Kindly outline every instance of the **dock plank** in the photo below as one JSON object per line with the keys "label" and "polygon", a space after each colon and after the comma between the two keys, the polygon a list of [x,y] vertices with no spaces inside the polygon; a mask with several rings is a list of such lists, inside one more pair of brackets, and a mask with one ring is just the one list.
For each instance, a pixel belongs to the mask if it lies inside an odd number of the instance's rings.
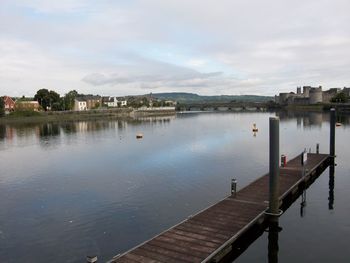
{"label": "dock plank", "polygon": [[[137,247],[111,260],[110,262],[118,263],[127,262],[143,262],[147,263],[170,262],[200,262],[205,261],[216,255],[222,248],[223,244],[233,242],[249,228],[249,227],[260,219],[265,220],[264,211],[268,208],[269,190],[269,179],[268,174],[265,174],[237,192],[235,196],[230,196],[193,216]],[[315,173],[320,166],[324,170],[329,164],[329,155],[323,154],[309,154],[304,177],[301,162],[301,157],[299,156],[289,161],[286,166],[280,168],[279,193],[281,202],[283,202],[283,198],[299,185],[309,178],[311,173]]]}

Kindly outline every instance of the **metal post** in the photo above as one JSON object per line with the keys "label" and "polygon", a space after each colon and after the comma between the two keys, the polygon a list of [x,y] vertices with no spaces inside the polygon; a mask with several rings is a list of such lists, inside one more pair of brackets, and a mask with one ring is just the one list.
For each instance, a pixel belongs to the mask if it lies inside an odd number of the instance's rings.
{"label": "metal post", "polygon": [[236,196],[237,186],[237,181],[235,178],[231,180],[231,195],[232,195]]}
{"label": "metal post", "polygon": [[319,154],[319,143],[317,143],[316,146],[316,153]]}
{"label": "metal post", "polygon": [[[269,124],[270,134],[269,165],[269,213],[277,216],[279,213],[279,155],[279,118],[275,117],[270,117]],[[276,220],[279,219],[275,216]]]}
{"label": "metal post", "polygon": [[334,158],[335,156],[335,118],[335,110],[333,107],[330,111],[330,156]]}

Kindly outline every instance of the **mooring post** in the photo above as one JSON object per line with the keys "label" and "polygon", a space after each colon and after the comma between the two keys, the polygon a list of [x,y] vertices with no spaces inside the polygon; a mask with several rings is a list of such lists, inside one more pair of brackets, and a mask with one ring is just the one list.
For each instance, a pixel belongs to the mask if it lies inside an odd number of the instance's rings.
{"label": "mooring post", "polygon": [[231,195],[236,196],[237,186],[237,179],[233,178],[231,181]]}
{"label": "mooring post", "polygon": [[319,154],[319,143],[317,143],[316,146],[316,153]]}
{"label": "mooring post", "polygon": [[[268,213],[272,215],[277,215],[272,217],[278,220],[279,208],[279,150],[279,118],[275,117],[270,117],[269,127],[270,131],[269,130],[270,135],[269,156],[269,209]],[[274,221],[274,219],[271,220]]]}
{"label": "mooring post", "polygon": [[335,113],[336,113],[334,108],[333,107],[330,111],[330,156],[333,158],[335,158],[335,126],[336,118]]}

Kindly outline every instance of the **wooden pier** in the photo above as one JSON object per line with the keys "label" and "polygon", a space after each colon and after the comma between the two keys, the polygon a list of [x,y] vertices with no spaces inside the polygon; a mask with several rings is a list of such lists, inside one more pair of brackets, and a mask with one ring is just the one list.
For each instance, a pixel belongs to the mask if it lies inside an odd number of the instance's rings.
{"label": "wooden pier", "polygon": [[[157,236],[126,252],[113,258],[110,262],[116,263],[123,262],[162,262],[166,263],[177,262],[218,262],[222,260],[251,232],[257,227],[265,225],[269,218],[267,211],[269,203],[269,176],[266,174],[242,189],[235,194],[230,196],[167,230]],[[285,167],[280,167],[279,188],[279,206],[282,211],[288,208],[301,193],[306,188],[330,165],[333,159],[331,156],[324,154],[308,154],[306,166],[302,167],[301,162],[301,155],[289,161]]]}

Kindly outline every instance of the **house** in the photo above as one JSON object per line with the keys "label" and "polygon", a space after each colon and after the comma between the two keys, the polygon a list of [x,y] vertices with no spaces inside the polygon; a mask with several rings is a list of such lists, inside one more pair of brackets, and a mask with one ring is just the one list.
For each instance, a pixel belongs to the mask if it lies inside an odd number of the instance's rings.
{"label": "house", "polygon": [[8,96],[5,96],[2,98],[4,102],[4,108],[6,113],[8,113],[12,111],[14,111],[15,107],[15,102],[12,98]]}
{"label": "house", "polygon": [[121,98],[120,102],[120,106],[127,106],[127,100],[125,99],[122,100]]}
{"label": "house", "polygon": [[20,111],[39,111],[40,107],[40,103],[39,105],[38,101],[16,101],[15,104],[15,110]]}
{"label": "house", "polygon": [[108,101],[107,102],[107,106],[110,107],[118,107],[118,101],[116,97],[110,97]]}
{"label": "house", "polygon": [[109,107],[118,107],[127,106],[127,100],[123,99],[124,98],[119,98],[119,99],[116,97],[103,97],[102,99],[102,103],[108,106]]}
{"label": "house", "polygon": [[86,101],[86,107],[89,111],[91,109],[95,109],[99,107],[100,107],[102,100],[103,99],[99,96],[89,95],[85,95],[81,97]]}
{"label": "house", "polygon": [[85,98],[81,97],[76,97],[74,101],[74,111],[83,111],[87,110],[87,100],[86,102]]}

